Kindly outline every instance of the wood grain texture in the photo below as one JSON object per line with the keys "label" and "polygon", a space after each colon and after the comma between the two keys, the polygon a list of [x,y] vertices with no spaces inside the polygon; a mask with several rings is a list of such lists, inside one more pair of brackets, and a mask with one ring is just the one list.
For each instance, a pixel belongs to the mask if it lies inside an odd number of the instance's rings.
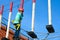
{"label": "wood grain texture", "polygon": [[[6,27],[2,26],[0,32],[0,40],[1,40],[1,38],[6,36]],[[9,30],[9,37],[7,37],[11,40],[13,40],[13,38],[14,32],[11,30]],[[20,39],[23,40],[29,40],[27,38],[22,35],[20,35]]]}

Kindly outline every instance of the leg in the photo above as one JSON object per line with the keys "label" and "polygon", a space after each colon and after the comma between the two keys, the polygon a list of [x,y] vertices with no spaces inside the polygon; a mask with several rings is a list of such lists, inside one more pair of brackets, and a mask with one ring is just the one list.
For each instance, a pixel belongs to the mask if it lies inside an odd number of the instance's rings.
{"label": "leg", "polygon": [[16,29],[15,33],[13,38],[15,39],[12,40],[20,40],[19,36],[20,34],[20,26],[18,30]]}

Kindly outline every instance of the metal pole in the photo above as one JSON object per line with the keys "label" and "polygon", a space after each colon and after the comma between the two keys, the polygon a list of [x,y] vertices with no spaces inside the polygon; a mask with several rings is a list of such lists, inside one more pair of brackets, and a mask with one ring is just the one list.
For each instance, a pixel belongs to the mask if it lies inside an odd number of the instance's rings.
{"label": "metal pole", "polygon": [[12,11],[13,2],[11,2],[10,6],[10,10],[8,20],[7,30],[6,34],[6,38],[8,38],[9,32],[10,22]]}
{"label": "metal pole", "polygon": [[2,22],[1,24],[2,19],[2,15],[4,7],[4,5],[2,5],[2,9],[0,11],[0,29],[1,31],[1,26]]}
{"label": "metal pole", "polygon": [[48,24],[51,25],[52,24],[51,13],[51,0],[48,0]]}
{"label": "metal pole", "polygon": [[13,12],[9,12],[8,24],[7,27],[6,38],[8,38],[9,32],[10,23],[11,13]]}
{"label": "metal pole", "polygon": [[32,11],[32,30],[30,31],[34,31],[34,25],[35,13],[35,3],[36,5],[35,1],[37,0],[33,0]]}

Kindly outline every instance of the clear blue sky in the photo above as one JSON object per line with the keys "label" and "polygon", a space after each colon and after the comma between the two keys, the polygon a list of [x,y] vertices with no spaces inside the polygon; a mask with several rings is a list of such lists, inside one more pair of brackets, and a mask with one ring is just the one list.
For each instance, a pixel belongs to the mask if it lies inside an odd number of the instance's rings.
{"label": "clear blue sky", "polygon": [[[47,5],[48,1],[46,0],[36,0],[36,5],[35,18],[35,24],[34,28],[35,26],[35,31],[34,31],[37,35],[39,39],[41,39],[45,37],[46,36],[45,33],[46,33],[48,33],[46,29],[46,25],[48,24],[48,3]],[[52,24],[55,30],[55,32],[59,32],[58,33],[50,34],[48,38],[55,36],[58,36],[60,33],[60,26],[59,28],[60,24],[60,0],[53,0],[51,1],[52,11]],[[25,0],[24,7],[24,16],[22,22],[21,28],[22,28],[28,31],[31,31],[31,26],[32,12],[32,0]],[[7,20],[8,18],[9,11],[8,8],[9,10],[9,5],[11,1],[15,2],[14,3],[13,11],[11,21],[14,20],[15,17],[17,12],[18,12],[18,8],[20,3],[20,0],[4,0],[0,0],[0,6],[3,4],[5,8],[4,7],[3,18],[4,16]],[[50,40],[60,40],[60,38],[53,38],[51,39],[47,39]],[[39,33],[43,33],[45,34],[40,35],[42,34]],[[15,27],[11,25],[13,28]],[[22,33],[24,32],[22,31],[21,31]],[[6,23],[7,25],[7,22]]]}

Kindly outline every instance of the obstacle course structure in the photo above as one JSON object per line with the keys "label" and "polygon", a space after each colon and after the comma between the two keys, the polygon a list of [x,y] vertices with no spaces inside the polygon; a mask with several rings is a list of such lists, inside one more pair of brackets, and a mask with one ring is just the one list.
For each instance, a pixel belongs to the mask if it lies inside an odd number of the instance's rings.
{"label": "obstacle course structure", "polygon": [[[20,36],[21,26],[21,22],[24,15],[23,14],[24,10],[23,6],[24,8],[23,4],[24,6],[24,0],[21,0],[20,7],[19,6],[18,11],[14,20],[12,20],[12,24],[14,25],[15,31],[13,35],[13,38],[11,39],[16,40],[20,40]],[[38,38],[37,34],[34,33],[36,33],[34,29],[36,28],[34,28],[35,16],[35,12],[36,0],[32,0],[33,4],[32,2],[32,20],[31,27],[31,31],[26,31],[29,37],[30,37],[35,40],[37,38]],[[47,23],[46,28],[48,32],[46,37],[44,38],[47,38],[43,40],[46,40],[50,33],[55,33],[54,27],[53,27],[52,23],[52,19],[51,6],[51,0],[48,0],[48,25]],[[12,13],[12,9],[14,4],[11,2],[10,6],[10,10],[8,20],[7,30],[6,28],[7,32],[6,30],[6,37],[3,37],[2,40],[9,40],[9,30],[11,21],[10,21]],[[1,29],[1,25],[2,23],[1,24],[2,18],[2,16],[3,10],[1,11],[0,9],[0,21],[1,19],[0,23],[0,27]],[[2,9],[4,8],[2,5]]]}

